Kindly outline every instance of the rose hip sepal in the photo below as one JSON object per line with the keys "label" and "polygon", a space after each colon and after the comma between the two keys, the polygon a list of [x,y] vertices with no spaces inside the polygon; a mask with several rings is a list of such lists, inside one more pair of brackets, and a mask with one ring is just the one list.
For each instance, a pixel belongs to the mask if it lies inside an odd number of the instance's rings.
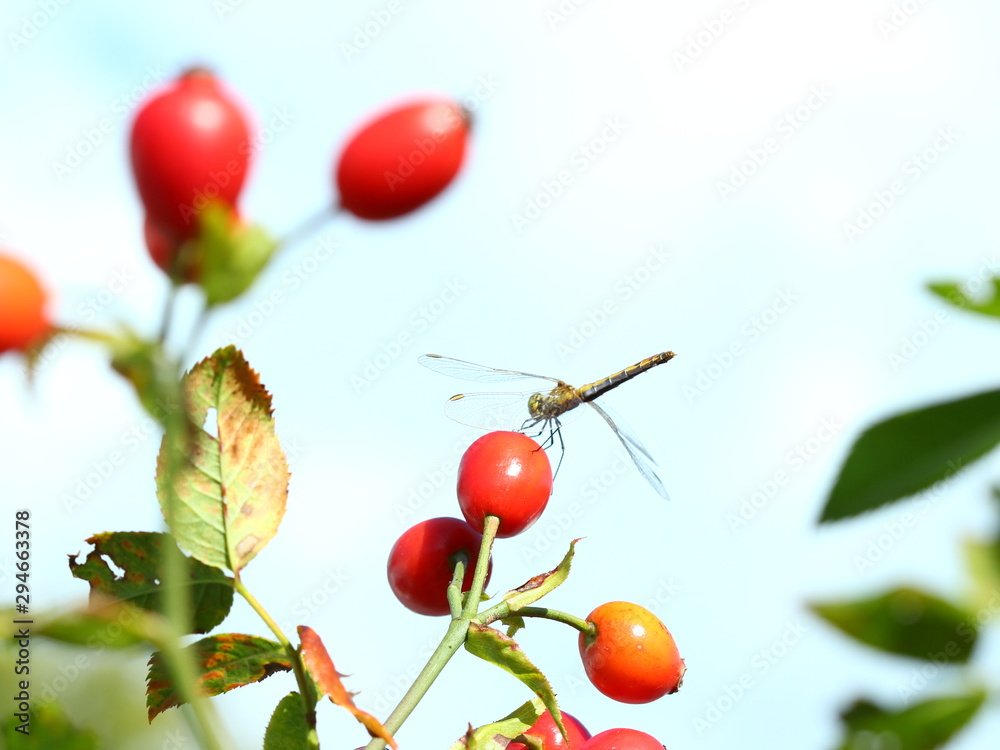
{"label": "rose hip sepal", "polygon": [[[581,722],[565,711],[561,711],[562,720],[567,733],[567,737],[563,736],[555,722],[550,711],[546,710],[531,728],[524,733],[538,739],[542,744],[542,750],[583,750],[584,744],[591,736]],[[507,750],[530,750],[523,743],[515,742],[508,745]]]}

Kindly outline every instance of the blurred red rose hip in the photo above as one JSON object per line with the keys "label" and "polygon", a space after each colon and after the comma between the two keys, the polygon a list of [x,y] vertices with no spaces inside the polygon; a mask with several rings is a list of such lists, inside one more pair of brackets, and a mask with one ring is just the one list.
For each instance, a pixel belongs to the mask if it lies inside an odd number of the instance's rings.
{"label": "blurred red rose hip", "polygon": [[429,99],[397,107],[366,123],[350,139],[341,153],[336,166],[335,177],[341,206],[358,217],[371,220],[383,220],[399,217],[420,207],[442,192],[455,177],[464,159],[469,131],[469,118],[461,106],[447,99]]}
{"label": "blurred red rose hip", "polygon": [[251,153],[250,128],[242,110],[214,76],[208,71],[197,69],[187,72],[142,104],[132,127],[130,151],[133,171],[140,196],[149,220],[173,243],[196,237],[198,230],[197,214],[210,202],[217,201],[235,207],[249,170]]}

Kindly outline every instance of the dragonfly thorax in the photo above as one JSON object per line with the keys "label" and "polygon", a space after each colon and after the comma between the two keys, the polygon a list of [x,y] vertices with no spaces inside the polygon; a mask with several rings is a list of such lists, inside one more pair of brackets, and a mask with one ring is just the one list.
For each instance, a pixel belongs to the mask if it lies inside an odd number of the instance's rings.
{"label": "dragonfly thorax", "polygon": [[531,418],[537,422],[557,419],[559,416],[582,403],[573,387],[565,384],[561,384],[548,393],[536,393],[529,397],[528,408]]}

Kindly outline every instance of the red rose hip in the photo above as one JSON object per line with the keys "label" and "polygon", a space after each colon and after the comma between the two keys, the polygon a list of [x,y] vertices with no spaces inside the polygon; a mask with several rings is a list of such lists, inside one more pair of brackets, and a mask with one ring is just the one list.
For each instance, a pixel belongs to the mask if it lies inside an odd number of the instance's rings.
{"label": "red rose hip", "polygon": [[381,220],[396,218],[419,208],[443,191],[455,177],[464,159],[469,128],[468,114],[457,104],[447,99],[430,99],[397,107],[368,122],[348,141],[337,162],[335,178],[342,207],[362,219]]}
{"label": "red rose hip", "polygon": [[545,509],[552,490],[552,469],[546,453],[534,440],[520,433],[499,431],[489,433],[475,441],[466,451],[461,460],[458,475],[458,499],[464,517],[476,531],[483,532],[486,515],[492,515],[500,518],[497,537],[509,537],[521,533],[533,524]]}
{"label": "red rose hip", "polygon": [[599,733],[586,742],[581,750],[664,750],[664,745],[647,733],[632,729],[624,728],[614,728]]}
{"label": "red rose hip", "polygon": [[11,257],[0,254],[0,354],[10,350],[24,351],[50,331],[52,326],[45,310],[46,302],[46,294],[33,272],[20,262]]}
{"label": "red rose hip", "polygon": [[217,201],[235,207],[248,172],[251,153],[250,130],[243,112],[212,74],[205,70],[195,69],[185,73],[142,105],[132,126],[130,150],[132,166],[141,199],[150,221],[173,242],[192,238],[198,234],[197,214],[210,202]]}
{"label": "red rose hip", "polygon": [[[561,712],[563,723],[567,731],[568,739],[563,737],[550,712],[546,710],[529,730],[523,734],[533,736],[542,742],[543,750],[582,750],[586,741],[591,735],[580,721],[564,711]],[[528,750],[524,743],[514,742],[508,745],[507,750]]]}
{"label": "red rose hip", "polygon": [[626,703],[647,703],[678,690],[686,669],[673,638],[663,623],[650,611],[636,604],[618,601],[604,604],[595,609],[586,619],[596,627],[596,635],[590,636],[580,633],[579,648],[587,676],[598,690],[614,700]]}
{"label": "red rose hip", "polygon": [[463,552],[468,556],[462,590],[467,591],[471,588],[476,561],[483,537],[471,529],[468,524],[456,518],[433,518],[416,524],[401,535],[390,552],[387,569],[389,584],[397,598],[408,608],[417,613],[431,616],[446,615],[450,613],[447,597],[447,588],[452,579],[458,554]]}

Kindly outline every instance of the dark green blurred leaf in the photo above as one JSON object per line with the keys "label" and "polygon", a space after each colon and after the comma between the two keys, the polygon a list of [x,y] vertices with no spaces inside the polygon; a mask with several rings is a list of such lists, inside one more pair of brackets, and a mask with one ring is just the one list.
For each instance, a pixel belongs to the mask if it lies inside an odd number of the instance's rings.
{"label": "dark green blurred leaf", "polygon": [[967,695],[934,699],[918,704],[897,712],[887,711],[873,703],[866,701],[858,701],[841,715],[846,735],[838,750],[878,749],[895,750],[933,750],[942,746],[974,717],[986,699],[986,693],[978,691]]}
{"label": "dark green blurred leaf", "polygon": [[[248,684],[261,681],[277,671],[291,671],[292,665],[283,647],[278,643],[255,636],[240,634],[223,634],[202,639],[184,649],[192,660],[197,674],[196,687],[202,695],[214,696]],[[160,652],[154,652],[150,660],[147,678],[147,705],[149,721],[168,708],[182,704]]]}
{"label": "dark green blurred leaf", "polygon": [[951,282],[936,282],[928,285],[929,290],[951,304],[963,310],[994,317],[1000,317],[1000,277],[995,277],[990,280],[993,288],[991,297],[982,301],[973,300],[963,290],[959,284]]}
{"label": "dark green blurred leaf", "polygon": [[270,259],[277,247],[277,243],[260,227],[243,224],[228,207],[217,202],[206,207],[199,215],[200,233],[198,240],[198,251],[201,262],[199,281],[206,295],[206,304],[210,307],[236,299],[250,287]]}
{"label": "dark green blurred leaf", "polygon": [[454,750],[503,750],[509,745],[507,741],[519,736],[532,727],[546,709],[541,699],[536,698],[527,702],[500,720],[469,731],[449,749]]}
{"label": "dark green blurred leaf", "polygon": [[464,647],[471,653],[486,661],[495,665],[515,676],[538,696],[544,705],[551,713],[557,725],[565,737],[565,730],[555,695],[549,682],[542,672],[530,661],[516,642],[493,628],[479,625],[473,621],[470,626]]}
{"label": "dark green blurred leaf", "polygon": [[575,544],[580,540],[573,540],[570,544],[569,550],[556,568],[548,572],[535,576],[517,588],[503,595],[513,613],[535,602],[562,584],[568,576],[575,550]]}
{"label": "dark green blurred leaf", "polygon": [[266,730],[264,741],[264,750],[283,750],[308,747],[309,727],[305,717],[303,703],[299,693],[292,691],[281,700],[273,713]]}
{"label": "dark green blurred leaf", "polygon": [[900,588],[872,598],[845,602],[810,604],[815,613],[848,635],[863,643],[887,652],[943,663],[965,663],[974,649],[978,634],[975,616],[943,600],[911,588]]}
{"label": "dark green blurred leaf", "polygon": [[27,729],[18,730],[18,726],[23,726],[23,717],[19,715],[19,704],[14,693],[15,701],[8,701],[0,721],[0,735],[4,740],[1,746],[13,750],[97,750],[100,746],[98,735],[92,730],[78,728],[69,720],[58,703],[31,702],[32,707],[28,713],[28,722]]}
{"label": "dark green blurred leaf", "polygon": [[994,448],[1000,441],[1000,389],[902,414],[875,425],[864,432],[854,445],[843,467],[822,513],[821,523],[853,516],[916,493],[952,476]]}
{"label": "dark green blurred leaf", "polygon": [[[109,532],[95,535],[86,541],[95,546],[83,563],[78,563],[75,556],[70,557],[69,565],[74,576],[90,583],[92,597],[103,595],[134,604],[148,611],[163,613],[162,586],[160,580],[164,543],[177,548],[169,534],[147,532]],[[193,612],[192,633],[206,633],[221,623],[230,611],[234,596],[231,580],[220,570],[207,566],[192,558],[186,558],[187,575]],[[125,572],[120,577],[112,570],[110,564]]]}

